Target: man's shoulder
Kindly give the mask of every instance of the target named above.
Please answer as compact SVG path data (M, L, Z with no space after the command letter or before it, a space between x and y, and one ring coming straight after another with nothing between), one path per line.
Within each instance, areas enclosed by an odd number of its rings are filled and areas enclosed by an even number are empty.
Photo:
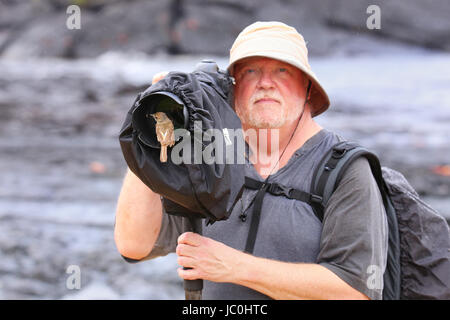
M351 142L353 141L346 138L338 132L325 128L321 130L323 134L322 137L322 146L318 151L317 155L323 157L337 144L343 142ZM344 176L353 176L371 177L371 172L369 161L364 157L360 157L351 162L347 169L344 173Z
M323 152L324 151L325 152L335 144L345 141L349 141L349 140L339 133L333 130L325 128L321 128L323 129L318 133L322 135L322 142L324 142L325 143Z
M377 183L373 175L368 159L362 156L352 161L344 172L343 172L341 180L339 181L335 191L329 201L339 200L340 201L347 196L353 195L350 197L360 197L360 200L373 201L378 202L381 198Z
M374 180L375 181L373 176L369 162L366 157L360 156L349 164L348 168L346 170L343 174L343 180L345 179L347 180L352 179L361 182L366 182Z

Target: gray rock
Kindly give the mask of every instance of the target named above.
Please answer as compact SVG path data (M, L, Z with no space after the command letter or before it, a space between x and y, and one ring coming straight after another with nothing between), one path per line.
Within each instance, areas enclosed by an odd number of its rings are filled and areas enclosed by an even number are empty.
M96 56L108 50L129 51L140 51L148 53L154 53L160 51L164 51L168 44L168 35L167 25L168 21L167 8L167 1L163 0L148 1L118 2L114 4L106 6L100 11L94 14L89 14L80 31L77 41L76 55L84 57Z
M76 31L66 29L66 17L62 14L57 15L48 13L44 14L40 13L28 27L19 32L11 31L16 37L15 41L11 41L10 45L4 48L3 52L3 56L7 58L20 58L46 56L65 57L74 57Z
M450 20L448 19L450 11L450 2L445 0L410 0L396 1L380 0L375 2L370 0L339 0L330 2L330 6L326 12L328 24L336 28L340 28L370 34L376 36L388 38L398 41L435 49L450 50ZM381 30L369 30L365 24L369 15L365 12L370 4L375 4L380 7L381 17Z
M13 21L5 23L4 29L10 28L0 38L0 52L6 57L20 58L30 56L34 57L49 56L72 58L97 56L109 50L128 51L142 51L148 53L152 53L165 50L168 45L167 14L167 4L165 0L157 0L153 1L135 1L131 2L119 1L106 5L99 3L96 10L92 10L92 7L81 7L81 29L68 30L66 23L69 16L66 12L67 6L62 5L64 0L52 10L39 8L23 14L17 23ZM17 6L12 6L7 8L11 13L16 11ZM27 20L32 21L21 27L14 27Z
M444 0L436 1L391 1L383 0L377 2L381 10L381 30L368 30L366 23L369 14L365 11L374 2L369 0L337 1L328 0L320 1L295 1L283 0L279 1L257 0L236 1L232 0L217 1L214 4L196 0L185 0L184 5L184 15L177 27L179 38L179 51L200 54L205 53L228 54L228 50L237 34L246 26L255 21L281 21L295 27L307 40L310 55L328 55L336 53L360 53L372 49L378 45L389 44L393 42L405 43L417 46L449 50L450 46L450 23L447 18L450 7L450 3Z
M173 42L179 52L185 53L196 54L228 55L229 51L234 40L241 30L253 21L253 8L235 2L221 1L208 2L200 1L183 1L183 16L179 19L174 27L173 34Z
M450 24L448 17L450 2L443 0L376 1L381 10L381 30L369 30L365 24L369 15L366 10L374 1L366 0L325 0L321 1L263 0L220 0L215 1L197 0L111 1L101 0L89 1L81 6L81 30L68 30L65 25L67 18L66 7L73 2L67 0L26 2L10 1L6 4L0 4L0 53L8 57L55 56L68 58L97 56L109 50L128 52L139 51L150 53L167 52L225 56L238 33L246 26L255 21L276 20L284 22L297 28L305 37L311 55L328 55L338 53L360 53L391 42L405 43L417 46L450 51Z

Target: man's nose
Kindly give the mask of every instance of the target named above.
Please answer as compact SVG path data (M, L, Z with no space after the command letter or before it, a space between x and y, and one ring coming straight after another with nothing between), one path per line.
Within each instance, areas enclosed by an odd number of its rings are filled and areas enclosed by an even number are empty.
M262 88L266 89L274 87L274 83L272 78L272 74L270 72L266 71L262 71L258 82L259 87Z

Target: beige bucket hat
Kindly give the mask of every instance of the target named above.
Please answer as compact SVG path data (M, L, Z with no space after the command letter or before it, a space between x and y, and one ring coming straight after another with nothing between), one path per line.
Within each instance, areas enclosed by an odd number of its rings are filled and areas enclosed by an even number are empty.
M233 74L233 68L236 62L245 58L257 56L272 58L288 63L296 67L305 73L312 82L310 100L313 108L312 113L313 118L328 109L330 102L327 94L312 71L308 61L308 51L303 36L298 33L296 29L280 22L271 21L269 22L255 22L244 29L237 37L230 50L230 57L228 70L231 75Z

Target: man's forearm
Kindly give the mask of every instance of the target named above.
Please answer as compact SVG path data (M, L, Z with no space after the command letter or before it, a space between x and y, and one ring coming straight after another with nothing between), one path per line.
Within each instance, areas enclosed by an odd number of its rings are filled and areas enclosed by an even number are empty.
M302 263L291 263L256 257L233 248L215 240L190 232L186 232L179 236L176 252L178 256L178 264L189 269L178 268L178 272L181 278L188 280L201 279L217 282L226 282L244 286L260 292L275 299L368 299L365 295L353 288L328 269L318 264Z
M152 248L160 231L162 216L162 207L159 195L153 192L130 171L128 171L124 181L117 205L115 232L115 239L116 245L120 253L129 258L140 259L146 256Z
M252 256L247 254L243 254L235 273L233 283L245 286L262 293L275 299L369 299L365 295L350 286L331 271L324 267L318 264L298 263L289 263Z

